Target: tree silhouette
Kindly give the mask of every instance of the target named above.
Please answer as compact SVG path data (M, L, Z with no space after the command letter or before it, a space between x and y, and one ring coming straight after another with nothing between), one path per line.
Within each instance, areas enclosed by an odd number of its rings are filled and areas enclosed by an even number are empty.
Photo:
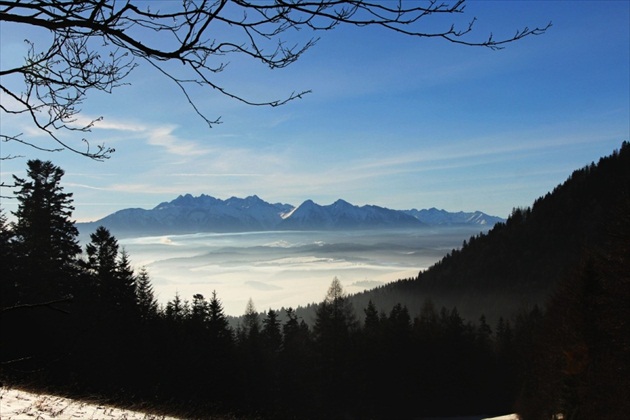
M17 219L11 226L15 238L16 262L21 275L19 281L19 292L22 299L27 299L29 303L63 298L72 294L72 280L78 273L77 258L81 251L77 238L78 231L71 219L73 209L71 193L64 193L60 183L65 171L48 161L28 160L27 174L30 180L23 179L14 175L15 184L19 189L16 193L19 208L13 213Z
M94 284L93 290L98 293L99 300L105 300L109 303L113 303L113 293L109 293L117 275L119 246L116 238L105 227L99 226L94 233L90 234L90 242L86 246L86 252L87 260L83 264L88 275L91 277Z
M379 335L381 326L378 310L372 300L370 299L367 306L364 310L365 315L364 326L363 330L365 335L369 337L375 337Z
M342 396L342 390L347 388L347 383L352 374L349 364L350 355L352 350L352 338L358 327L358 323L355 317L353 306L344 292L339 280L336 276L332 281L324 300L317 309L314 330L314 335L319 353L322 385L326 391L323 396L327 402L327 409L334 413L340 413L346 410L347 399Z
M209 323L210 311L209 304L202 294L193 294L193 299L190 311L190 320L193 324L193 325L199 329L206 329L208 321Z
M211 339L222 344L224 344L232 340L232 331L230 327L221 302L220 301L217 296L216 291L213 291L212 296L209 302L208 311L208 327Z
M259 337L261 328L260 319L259 315L256 310L252 299L250 298L247 303L245 312L243 318L243 322L241 326L241 332L244 340L256 341Z
M14 176L18 206L14 213L16 221L10 224L9 231L3 226L3 237L8 240L9 249L3 251L3 257L12 257L11 267L3 267L3 282L11 282L2 287L3 291L8 288L10 305L2 309L1 329L3 333L2 361L17 361L15 367L20 372L41 369L46 366L68 358L70 341L73 334L72 324L80 273L78 256L81 252L77 237L78 233L71 219L73 209L71 193L64 193L60 183L65 171L48 161L28 160L27 165L28 180Z
M314 37L293 41L288 38L299 30L326 31L340 25L369 26L385 28L412 37L441 39L452 43L497 49L508 43L533 35L544 33L549 26L531 29L527 27L504 39L496 39L491 35L481 39L471 39L475 17L461 28L449 23L439 28L441 15L458 15L464 12L465 0L450 3L428 2L386 2L347 0L307 0L267 2L249 1L199 1L163 2L158 9L154 4L130 1L92 0L73 2L58 0L35 0L27 2L0 1L0 21L4 25L15 25L16 30L35 29L49 38L40 45L28 39L29 50L25 61L16 67L0 67L0 89L10 100L1 102L0 109L7 116L24 114L30 117L35 127L44 132L53 140L53 146L39 144L19 133L0 133L0 139L27 144L41 150L53 151L66 149L97 160L107 159L114 150L104 145L92 146L84 137L97 120L81 122L79 116L81 105L90 92L99 91L110 93L125 82L129 74L140 62L153 67L178 86L193 109L211 126L219 122L218 118L209 119L194 103L189 95L190 89L204 87L236 100L252 105L278 106L304 95L307 91L295 92L284 98L258 101L220 85L216 75L227 69L230 56L244 56L273 69L286 67L294 62L318 40ZM79 134L79 139L66 139L59 132ZM427 31L426 27L436 27L435 31ZM170 63L180 64L174 68Z
M136 280L136 297L139 313L142 320L145 321L153 319L157 316L158 310L158 304L154 294L147 268L142 266Z
M125 249L123 248L120 253L117 263L116 278L114 285L114 298L115 306L121 311L126 313L131 317L137 316L136 283L136 276L129 260L129 255Z
M164 311L164 315L167 320L177 323L181 323L189 316L190 308L187 302L182 300L179 294L180 293L176 293L174 298L170 301L167 304Z
M98 303L105 311L114 311L118 317L135 317L137 313L135 274L130 264L128 253L124 250L120 251L117 239L106 228L100 225L90 237L91 241L86 246L87 261L83 262L84 267L94 283L92 290L97 295L93 298L98 299Z
M278 315L278 313L270 308L262 322L262 335L263 345L267 354L272 355L279 353L282 345L282 339L281 324Z
M17 304L17 272L15 264L17 256L12 242L13 238L13 233L4 213L0 208L0 265L2 268L2 277L0 280L0 308L7 308Z

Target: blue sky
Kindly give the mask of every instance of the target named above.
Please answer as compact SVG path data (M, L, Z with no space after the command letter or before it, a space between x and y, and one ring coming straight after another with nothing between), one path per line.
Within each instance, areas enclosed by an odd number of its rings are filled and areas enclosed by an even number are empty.
M197 106L211 118L220 116L223 123L210 129L193 111L175 85L143 64L132 73L129 86L121 86L111 95L91 95L82 107L84 119L104 116L89 137L94 144L103 142L117 150L109 161L98 163L70 153L41 153L3 142L1 155L20 154L51 161L65 170L64 187L74 194L77 221L95 220L124 207L150 208L184 193L211 195L222 199L256 194L267 201L299 204L308 198L325 205L342 198L356 205L373 204L399 209L439 207L451 211L480 211L506 217L515 206L527 206L566 179L574 170L609 154L630 136L630 1L534 1L522 2L474 1L467 5L467 17L477 16L476 36L483 39L490 30L497 37L512 35L516 29L554 24L545 35L525 39L498 51L454 45L439 40L413 39L378 29L343 27L321 34L319 43L288 69L269 71L259 64L235 58L217 81L239 93L261 100L282 98L294 91L313 90L303 98L276 108L250 107L206 90L191 92ZM3 24L1 59L6 62L20 56L27 33ZM27 158L1 161L1 181L10 182L12 172L23 177ZM24 132L39 139L25 121L2 115L2 130ZM3 209L15 210L15 200L2 199Z

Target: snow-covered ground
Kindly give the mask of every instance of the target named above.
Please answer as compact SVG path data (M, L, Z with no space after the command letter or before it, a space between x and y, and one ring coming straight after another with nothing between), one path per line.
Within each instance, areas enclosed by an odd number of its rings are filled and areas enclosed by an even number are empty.
M36 394L20 390L1 387L0 392L0 419L5 420L178 420L173 417L163 416L122 409L100 404L81 402L66 398L42 394ZM484 420L518 420L518 416L513 414Z
M178 420L171 417L148 414L140 412L121 409L101 404L81 402L66 398L42 394L36 394L20 390L1 387L0 392L0 419L5 420L104 420Z

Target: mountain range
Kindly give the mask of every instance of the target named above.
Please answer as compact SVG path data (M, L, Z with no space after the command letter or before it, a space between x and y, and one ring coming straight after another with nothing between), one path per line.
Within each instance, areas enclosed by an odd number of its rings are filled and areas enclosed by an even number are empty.
M206 232L233 232L279 230L371 229L386 228L413 228L431 225L475 225L490 227L505 220L479 211L454 213L434 208L428 209L394 210L373 205L357 206L340 199L329 205L320 205L308 199L296 207L289 204L266 202L255 195L244 198L233 197L223 200L204 194L196 197L186 193L169 202L164 202L149 210L137 208L123 209L94 222L78 223L77 227L82 231L90 231L101 225L106 227L116 235L175 234Z

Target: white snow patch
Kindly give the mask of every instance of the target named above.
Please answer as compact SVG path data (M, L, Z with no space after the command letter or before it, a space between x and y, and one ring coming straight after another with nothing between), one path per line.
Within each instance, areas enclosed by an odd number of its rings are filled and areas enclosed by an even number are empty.
M178 420L173 417L149 414L135 411L121 409L101 404L82 402L62 397L43 394L37 394L20 390L1 387L0 392L0 417L4 420L34 420L75 420L79 419L106 420Z

